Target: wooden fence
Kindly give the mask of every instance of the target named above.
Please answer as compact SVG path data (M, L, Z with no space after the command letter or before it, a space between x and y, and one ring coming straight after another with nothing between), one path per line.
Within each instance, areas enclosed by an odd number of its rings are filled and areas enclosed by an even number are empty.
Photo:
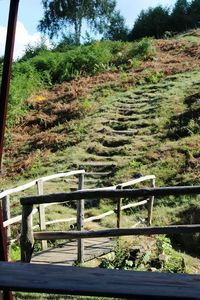
M43 195L43 193L44 183L53 180L67 177L72 176L78 176L78 184L77 189L80 188L80 183L86 171L82 170L75 170L77 171L72 171L64 173L60 173L47 176L39 178L23 185L10 189L4 191L0 193L0 200L2 201L3 215L4 220L3 224L4 228L6 228L7 239L10 243L11 241L11 225L21 222L22 218L22 215L18 215L14 217L11 217L10 207L11 207L10 199L10 195L18 193L26 190L31 188L35 186L37 187L37 194L39 195ZM45 222L45 208L50 205L54 205L56 203L50 203L52 204L47 204L45 205L41 204L36 208L34 209L32 213L33 215L39 212L39 224L40 230L45 230L48 223L49 222ZM47 241L42 241L42 248L45 249L47 245ZM16 241L14 238L13 242Z
M43 204L37 204L39 205L32 210L32 215L39 213L39 225L32 226L34 230L39 227L41 231L46 230L47 226L54 224L61 223L72 223L70 227L74 229L75 227L81 232L84 228L84 224L93 221L99 220L104 218L112 214L117 214L117 227L120 228L121 218L121 212L126 209L148 204L148 215L147 219L150 226L151 224L152 218L154 197L153 196L148 199L141 201L137 203L131 203L127 205L122 206L122 198L118 199L117 205L116 209L112 210L100 215L87 218L84 217L84 200L77 201L77 218L73 217L64 219L55 219L51 221L46 221L45 209L50 206L57 204L57 201ZM65 173L60 173L40 178L25 184L18 187L7 190L0 193L0 199L2 199L4 222L3 224L6 229L7 237L8 241L15 242L16 239L11 240L11 226L22 221L22 215L18 215L11 218L10 213L10 195L21 192L35 186L37 187L37 195L42 196L44 193L44 183L52 180L57 179L63 178L71 176L78 176L78 183L77 188L79 191L84 189L84 182L85 170L78 170L76 171L72 171ZM155 187L155 175L148 175L127 182L112 186L101 188L93 189L94 192L103 191L121 190L126 187L141 183L141 182L150 181L150 186ZM77 239L77 262L83 262L84 258L84 241L81 239ZM42 249L44 250L47 249L47 240L41 240ZM84 191L90 191L89 189Z
M82 203L82 199L109 198L119 202L118 199L123 198L135 199L138 197L149 197L149 199L155 196L164 197L162 196L177 195L200 194L200 186L195 187L179 187L157 188L136 189L128 190L84 190L70 193L50 194L52 195L37 196L25 197L21 199L21 204L23 205L22 216L21 250L22 261L26 262L30 262L34 245L34 240L41 240L72 239L72 238L80 240L85 238L102 237L114 236L135 235L165 234L190 233L200 232L200 224L192 225L185 225L158 227L140 228L113 229L97 231L79 231L75 232L70 231L66 232L40 232L34 233L32 223L32 213L34 204L43 204L52 203L55 201L59 203L76 200Z

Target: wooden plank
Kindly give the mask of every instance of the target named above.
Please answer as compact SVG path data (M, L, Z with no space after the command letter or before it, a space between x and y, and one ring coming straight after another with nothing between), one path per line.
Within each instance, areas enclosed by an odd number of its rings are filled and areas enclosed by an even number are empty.
M199 299L200 291L200 275L173 274L129 271L117 270L97 269L72 267L49 265L0 262L0 289L8 290L34 292L72 295L101 296L131 299L135 298L156 299L175 299L190 300Z
M51 248L45 251L42 251L33 255L32 260L31 258L31 263L38 263L66 265L70 265L72 266L76 261L77 263L77 241L75 240L71 240L66 243L61 245L56 248ZM102 239L96 238L98 239L85 239L84 242L84 262L98 257L111 252L114 248L115 244L113 239L107 238L100 238Z
M31 204L51 203L56 202L61 203L67 201L86 199L103 198L110 198L115 199L121 197L133 198L138 197L162 196L177 195L185 195L200 194L200 186L192 186L188 187L172 187L150 188L139 189L117 190L102 190L96 191L90 190L84 191L86 190L67 193L60 193L41 196L37 196L21 197L20 201L22 205Z
M200 232L200 225L198 224L196 225L181 225L167 226L159 227L137 228L131 228L115 229L111 229L95 231L85 231L79 232L81 231L55 232L38 232L34 233L34 237L36 240L40 240L44 239L45 240L68 239L88 238L107 237L129 236L140 235L144 235L167 234L179 234L181 233L188 234Z

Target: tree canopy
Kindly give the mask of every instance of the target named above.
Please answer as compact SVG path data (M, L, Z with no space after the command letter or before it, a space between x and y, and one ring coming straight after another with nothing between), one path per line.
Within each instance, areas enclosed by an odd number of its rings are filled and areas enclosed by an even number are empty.
M108 22L115 12L116 4L116 0L42 0L42 4L44 9L44 16L40 22L38 27L40 31L48 34L52 38L61 34L66 35L67 30L70 27L72 27L74 31L74 35L76 44L80 44L81 33L82 29L83 21L86 21L89 26L96 31L102 33Z
M162 37L166 31L170 31L173 33L177 33L200 26L200 0L194 0L190 1L186 0L177 0L172 10L171 10L160 5L154 8L150 8L142 11L136 20L132 30L130 34L130 39L132 40L144 37L145 36L150 36L158 38Z

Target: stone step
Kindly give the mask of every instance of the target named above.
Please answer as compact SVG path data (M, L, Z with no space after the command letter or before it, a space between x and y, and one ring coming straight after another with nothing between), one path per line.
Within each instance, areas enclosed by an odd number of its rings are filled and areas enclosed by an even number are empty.
M111 134L117 134L121 135L132 136L137 134L137 130L131 130L133 131L129 130L113 130L112 129Z

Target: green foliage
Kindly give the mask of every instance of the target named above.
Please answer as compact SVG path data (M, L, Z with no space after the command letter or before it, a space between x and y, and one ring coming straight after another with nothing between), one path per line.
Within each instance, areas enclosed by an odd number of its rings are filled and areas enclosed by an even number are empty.
M45 87L50 87L55 84L71 80L80 76L94 75L99 73L118 68L126 69L132 67L139 67L141 60L151 59L155 55L152 40L150 39L144 39L138 43L114 42L109 41L95 42L89 45L79 46L69 46L65 43L52 51L45 50L46 45L42 44L32 47L28 47L24 57L13 65L12 79L11 84L11 90L9 102L8 121L8 127L18 122L23 114L27 111L28 107L25 103L25 100L33 93Z
M14 261L19 261L20 259L21 250L20 252L20 246L15 244L12 244L11 247L11 260Z
M107 29L105 33L104 34L104 39L112 40L115 41L119 41L119 40L123 41L127 41L128 39L128 33L129 31L125 24L125 20L123 16L121 16L119 11L115 12L114 11L112 18L111 16L110 21L108 25L107 24Z
M37 55L41 52L43 51L47 51L48 49L48 47L47 47L45 39L40 39L42 40L38 43L34 45L33 46L29 44L26 46L25 53L21 59L22 60L20 61L29 59Z
M160 5L155 8L150 8L145 11L143 9L135 22L133 29L130 34L130 38L131 40L138 39L145 36L152 37L160 38L164 33L166 31L170 31L171 29L170 24L170 20L169 9L165 8L164 8Z
M152 59L155 57L156 51L154 45L153 39L146 37L137 43L136 42L134 43L132 48L129 54L131 56L135 58L141 59L143 60L147 60Z
M118 243L115 252L115 258L110 260L111 259L103 259L100 265L101 268L114 269L134 270L141 271L148 271L148 270L161 272L180 273L186 273L186 265L183 257L177 252L172 247L170 239L165 237L158 237L155 242L155 246L145 251L139 248L137 249L133 249L125 243Z
M130 34L130 40L138 39L146 36L151 37L160 38L165 35L166 32L170 33L171 36L173 33L182 32L189 29L195 28L199 26L200 18L199 12L200 8L200 0L186 1L188 0L177 0L172 10L172 11L160 5L154 8L150 8L146 10L142 10L140 14L135 22L134 26Z
M8 109L8 126L10 126L18 122L21 116L27 111L27 107L24 102L31 94L42 87L42 83L41 74L38 73L34 67L28 62L21 62L19 63L15 63L13 66L12 78L11 82L9 102Z
M109 20L115 12L116 2L115 0L105 0L101 1L87 0L74 1L72 0L68 1L52 0L42 0L44 11L44 15L42 20L41 20L38 28L43 32L49 34L50 38L57 36L61 33L65 35L66 31L66 27L72 26L74 30L75 42L76 44L80 44L81 33L82 29L82 25L84 20L90 25L90 27L101 33L105 27Z

